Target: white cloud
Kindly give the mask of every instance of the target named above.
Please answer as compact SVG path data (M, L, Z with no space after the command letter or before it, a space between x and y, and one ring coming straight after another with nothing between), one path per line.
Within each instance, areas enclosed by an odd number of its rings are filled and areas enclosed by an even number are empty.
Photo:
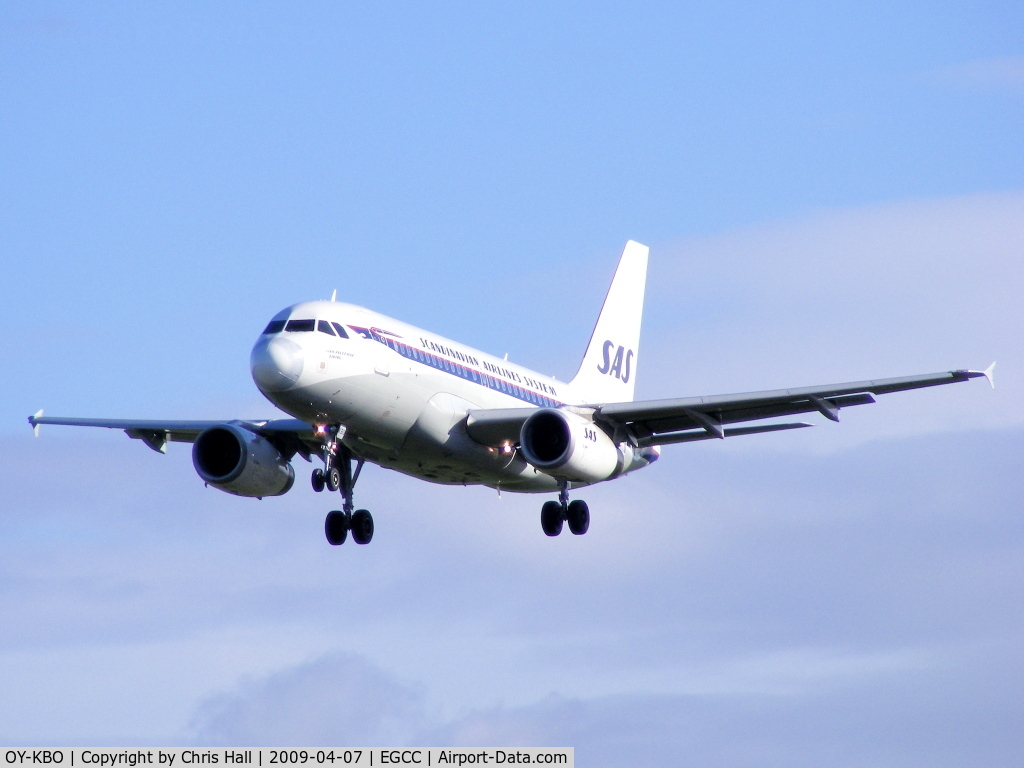
M218 741L276 743L547 743L575 745L591 764L613 764L634 750L662 763L695 754L711 765L735 749L769 748L796 764L813 764L831 749L867 750L894 723L907 732L896 754L928 754L935 729L950 720L964 723L943 736L951 748L993 755L1014 745L1008 732L981 742L974 734L982 721L998 721L1015 689L1020 656L1020 484L1013 482L1021 432L890 440L818 457L765 449L741 454L691 448L668 455L647 474L587 491L595 519L587 537L549 540L539 532L536 499L425 485L368 469L360 493L378 517L378 537L370 547L328 548L319 537L325 499L302 487L272 504L248 502L201 488L183 454L160 457L119 436L95 444L48 487L37 482L49 466L46 437L3 446L2 481L12 502L0 512L0 562L5 590L0 593L0 721L6 741ZM830 726L821 711L858 727Z
M285 746L331 745L336 746L405 745L413 733L422 730L426 720L423 692L402 684L358 655L335 653L257 680L244 680L238 690L212 697L201 704L192 724L196 740L203 745L260 746L270 744Z
M840 684L799 691L726 691L691 693L639 693L572 698L552 693L521 705L473 708L432 726L411 689L355 657L329 657L283 672L222 697L215 710L276 715L281 708L291 707L279 720L303 719L301 727L278 737L296 745L372 745L373 728L361 732L343 723L351 708L356 723L377 717L379 692L386 692L396 704L383 707L390 714L410 703L410 711L398 711L400 725L388 734L389 744L474 747L574 746L580 764L599 766L676 764L778 766L895 764L920 766L1011 762L1022 744L1011 723L1019 717L1009 712L1020 693L1018 656L994 675L991 657L975 651L941 663L937 654L914 652L858 657L811 649L778 660L740 660L740 665L792 668L787 676L839 679ZM270 735L281 733L277 720L272 722L231 714L232 727L218 734L240 744L267 743ZM338 679L340 671L351 666L370 671L368 678L326 693L321 689ZM196 719L200 727L207 725L208 707ZM994 655L1010 649L1005 646L987 650ZM321 741L309 741L315 732Z
M939 69L936 74L943 81L961 87L989 90L1007 90L1024 94L1024 55L990 57L961 63Z
M522 707L499 707L469 712L426 737L425 742L462 746L525 745L574 746L577 762L590 766L653 765L763 766L862 766L866 765L949 766L968 764L1012 765L1024 744L1019 734L1019 715L1009 713L1020 684L982 674L973 662L938 681L892 675L871 686L812 696L756 696L626 695L584 699L549 696ZM978 706L963 707L956 698L968 699Z
M820 428L753 440L795 447L835 448L881 437L956 429L997 428L1024 423L1024 305L1019 298L1024 294L1024 192L1013 192L936 200L914 201L822 213L797 222L756 228L653 249L647 326L638 383L644 397L721 393L858 380L967 367L979 369L998 360L996 393L977 383L885 396L877 405L851 409L840 427L820 421Z

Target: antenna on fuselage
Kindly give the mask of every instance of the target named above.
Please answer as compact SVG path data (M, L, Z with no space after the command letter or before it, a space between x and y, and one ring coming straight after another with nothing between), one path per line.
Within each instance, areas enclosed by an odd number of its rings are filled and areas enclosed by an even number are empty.
M335 302L336 301L337 289L334 289L330 300L331 302Z

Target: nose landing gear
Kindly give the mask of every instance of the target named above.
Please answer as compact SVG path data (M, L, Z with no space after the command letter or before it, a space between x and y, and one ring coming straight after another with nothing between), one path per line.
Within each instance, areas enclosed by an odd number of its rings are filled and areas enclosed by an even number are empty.
M340 491L343 498L343 510L335 510L328 513L325 520L325 535L329 544L335 547L344 543L350 530L354 542L361 545L367 544L373 539L374 525L370 512L366 510L354 510L353 494L355 485L364 463L362 459L357 459L354 473L352 466L353 457L350 451L342 444L341 439L344 435L343 427L332 430L331 439L324 444L323 452L325 465L325 469L315 469L312 474L311 482L314 490L319 492L326 488L331 491Z
M567 522L570 531L575 535L583 535L589 530L590 518L588 505L581 500L568 501L568 488L567 483L563 483L560 490L558 501L549 501L544 503L541 512L541 523L544 533L549 537L557 536L562 532L563 522Z
M337 466L332 466L324 473L324 481L327 489L332 492L338 491L341 485L341 473Z

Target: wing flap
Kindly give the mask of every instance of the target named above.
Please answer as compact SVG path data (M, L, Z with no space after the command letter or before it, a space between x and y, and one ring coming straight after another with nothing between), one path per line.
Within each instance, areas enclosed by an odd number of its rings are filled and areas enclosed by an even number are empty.
M810 399L804 398L770 404L763 404L752 407L742 407L728 408L722 405L715 409L703 408L687 409L698 413L704 413L712 416L722 424L729 424L820 411L819 406ZM675 432L704 425L690 415L684 414L667 418L639 420L631 424L654 433ZM838 409L855 405L867 404L875 402L874 397L866 392L857 394L821 399L822 403Z
M663 445L712 439L719 436L703 429L699 431L690 431L656 435L639 439L637 444L640 448L657 445ZM746 427L724 428L722 437L730 437L812 427L812 424L804 422L762 425Z

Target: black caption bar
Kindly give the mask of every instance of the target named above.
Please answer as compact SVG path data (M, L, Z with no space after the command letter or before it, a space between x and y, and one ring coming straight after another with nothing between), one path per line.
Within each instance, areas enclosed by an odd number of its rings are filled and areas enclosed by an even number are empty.
M220 748L112 749L64 748L60 749L0 749L3 760L0 766L44 766L48 768L136 768L140 766L160 766L164 768L182 768L186 766L216 766L220 768L247 768L309 766L365 767L382 766L442 767L532 765L574 767L574 748L453 748L387 748L274 749L270 748L238 749Z

